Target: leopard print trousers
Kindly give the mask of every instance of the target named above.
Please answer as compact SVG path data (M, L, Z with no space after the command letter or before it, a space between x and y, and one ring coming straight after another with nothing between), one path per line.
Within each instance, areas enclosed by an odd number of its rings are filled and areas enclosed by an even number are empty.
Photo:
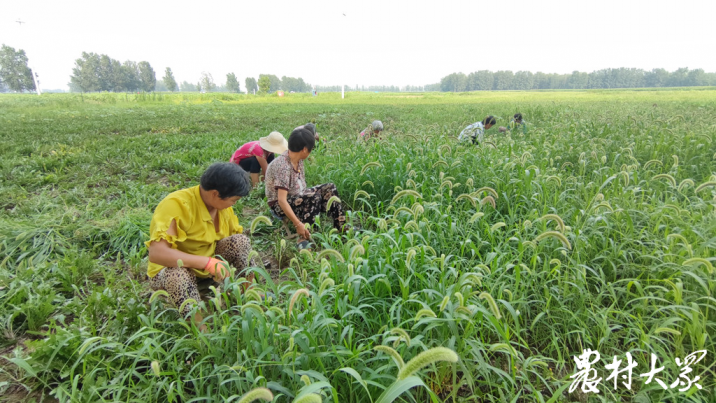
M200 295L197 280L193 270L185 268L165 267L155 276L149 279L150 285L153 290L166 290L171 301L178 309L188 299L200 300ZM254 257L249 265L248 258L251 248L250 239L241 233L224 238L216 243L215 254L222 257L237 269L237 275L241 275L246 267L260 267L258 259ZM181 313L184 316L191 311L193 305L187 304ZM220 283L214 282L212 278L199 280L203 282L208 281L217 288L221 287Z
M333 196L339 197L336 187L333 183L327 183L306 189L302 194L294 196L287 196L287 201L296 216L301 222L306 223L313 224L317 216L324 212L333 220L334 228L340 231L343 229L346 219L341 202L333 202L330 209L326 212L327 202ZM278 202L273 205L272 210L280 217L284 217L285 215Z

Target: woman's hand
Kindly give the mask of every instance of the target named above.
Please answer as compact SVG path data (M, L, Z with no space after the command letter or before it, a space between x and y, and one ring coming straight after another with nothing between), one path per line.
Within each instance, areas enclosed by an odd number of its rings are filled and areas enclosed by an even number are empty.
M310 233L303 223L298 219L293 210L288 202L287 198L288 192L284 189L278 189L278 203L285 215L289 218L296 228L297 233L305 239L310 239Z
M209 258L208 264L203 269L212 275L215 281L220 282L224 280L225 278L230 276L230 271L227 264L223 261L215 258Z
M311 235L305 224L299 222L299 224L295 225L297 234L302 237L302 238L307 240L310 239Z

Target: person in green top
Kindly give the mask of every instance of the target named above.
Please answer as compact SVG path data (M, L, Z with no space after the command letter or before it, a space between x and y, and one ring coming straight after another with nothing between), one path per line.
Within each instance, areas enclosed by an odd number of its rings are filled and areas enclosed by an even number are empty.
M521 113L516 113L511 121L507 127L499 127L499 131L504 133L505 132L510 131L514 129L521 130L523 134L527 134L527 130L526 123L523 119Z

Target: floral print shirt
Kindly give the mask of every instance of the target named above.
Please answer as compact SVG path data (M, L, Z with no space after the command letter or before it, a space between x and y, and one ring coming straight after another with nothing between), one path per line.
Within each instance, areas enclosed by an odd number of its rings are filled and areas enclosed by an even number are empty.
M268 167L265 180L265 191L270 206L272 206L278 201L278 189L284 189L288 191L288 195L293 196L302 194L306 188L305 173L303 160L299 161L297 171L293 166L286 151L275 159Z

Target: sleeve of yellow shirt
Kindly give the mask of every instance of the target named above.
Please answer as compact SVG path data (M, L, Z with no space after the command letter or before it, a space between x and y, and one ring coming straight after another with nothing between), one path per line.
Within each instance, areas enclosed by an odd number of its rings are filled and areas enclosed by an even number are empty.
M187 237L185 229L190 228L192 219L191 212L187 205L180 200L172 198L166 198L156 207L150 226L150 240L145 243L149 248L151 242L165 240L170 244L173 249L177 249L177 243L185 241ZM172 220L176 221L177 236L169 235L167 232Z

